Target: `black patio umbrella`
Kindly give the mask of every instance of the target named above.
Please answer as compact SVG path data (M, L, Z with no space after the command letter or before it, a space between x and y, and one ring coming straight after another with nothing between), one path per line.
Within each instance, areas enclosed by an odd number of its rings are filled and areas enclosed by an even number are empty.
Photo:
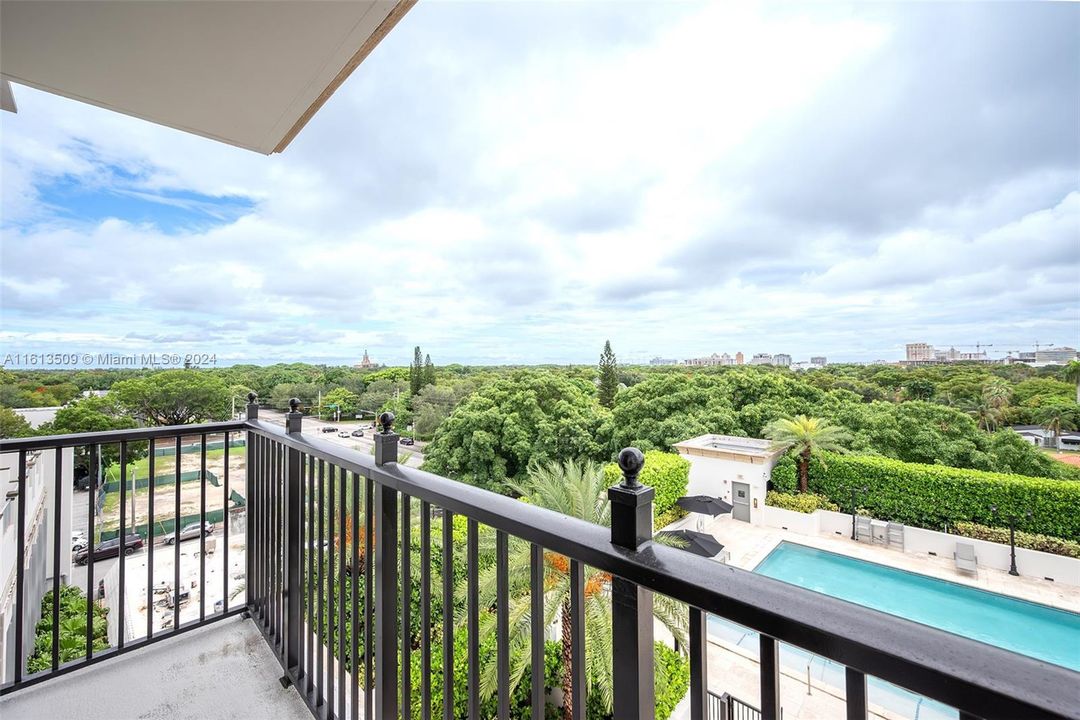
M720 543L712 536L704 533L687 530L679 530L677 531L663 531L657 534L662 536L678 538L685 542L683 549L705 557L713 557L723 550L724 545Z
M703 495L685 496L678 499L676 504L689 512L699 513L714 516L728 513L733 510L733 506L720 498Z

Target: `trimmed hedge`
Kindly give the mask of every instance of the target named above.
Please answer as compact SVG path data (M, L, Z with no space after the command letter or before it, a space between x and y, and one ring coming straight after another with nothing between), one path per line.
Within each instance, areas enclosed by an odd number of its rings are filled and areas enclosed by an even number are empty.
M1080 559L1080 543L1040 534L1017 531L1015 535L1015 543L1018 547L1066 556ZM958 535L1003 544L1009 544L1009 528L992 527L970 522L957 522L953 528L953 532Z
M877 456L838 455L825 453L810 463L810 489L844 506L850 501L850 488L868 487L868 492L859 495L858 502L876 517L934 530L944 530L963 521L990 525L996 521L991 509L992 504L1005 511L1015 509L1019 514L1017 529L1077 541L1080 537L1080 485L1076 482L903 462ZM774 470L773 479L775 487L787 487L792 480L784 475L795 468L781 463ZM1029 510L1033 514L1029 520L1024 513Z
M794 494L769 491L766 496L766 505L773 506L792 511L809 514L819 509L838 511L839 507L824 496L812 493L804 493Z
M688 484L690 465L689 461L679 455L658 450L645 451L645 464L638 478L642 484L653 488L655 492L653 511L654 518L658 518L671 509L679 498L685 495ZM617 463L609 463L604 467L605 477L609 485L619 484L623 476Z

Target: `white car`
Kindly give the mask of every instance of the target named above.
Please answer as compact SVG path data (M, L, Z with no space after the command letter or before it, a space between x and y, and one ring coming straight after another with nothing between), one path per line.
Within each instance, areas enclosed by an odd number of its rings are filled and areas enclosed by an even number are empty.
M73 552L77 552L86 548L87 544L85 533L79 531L77 532L72 532L71 537L71 548Z

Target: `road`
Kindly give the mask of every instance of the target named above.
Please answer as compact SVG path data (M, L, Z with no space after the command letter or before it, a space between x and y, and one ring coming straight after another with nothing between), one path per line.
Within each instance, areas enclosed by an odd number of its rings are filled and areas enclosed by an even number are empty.
M304 416L303 429L305 433L311 433L320 439L367 454L374 454L374 443L372 436L375 430L370 427L370 421L345 420L336 422L323 421L313 417ZM411 467L418 467L424 462L423 449L425 443L417 441L414 446L399 446L399 457L406 458L405 464ZM285 422L283 412L260 408L260 419L283 426ZM364 437L339 437L337 432L321 432L324 427L334 427L349 433L357 429L362 429L365 433Z

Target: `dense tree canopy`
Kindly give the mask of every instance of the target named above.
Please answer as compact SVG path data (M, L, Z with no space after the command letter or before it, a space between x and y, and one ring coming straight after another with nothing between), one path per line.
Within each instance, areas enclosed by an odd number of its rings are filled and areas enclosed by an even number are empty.
M227 385L216 376L191 370L167 370L146 377L122 381L113 386L108 394L136 416L156 425L179 425L194 422L225 419L229 416L230 400Z
M517 371L482 388L458 406L440 427L425 451L427 469L491 489L505 491L507 480L521 481L525 476L529 463L576 458L606 459L607 453L598 441L598 433L607 413L595 403L590 383L570 380L550 372Z
M801 414L830 421L850 431L852 452L878 454L899 460L1052 477L1080 478L1080 471L1053 460L1006 429L1010 424L1056 424L1050 416L1062 416L1062 429L1069 427L1076 404L1076 378L1067 368L963 363L923 367L835 365L806 372L748 366L707 368L616 366L619 389L609 410L598 404L597 366L540 366L527 369L429 365L423 358L421 391L411 393L409 367L371 369L295 364L162 371L147 369L59 371L0 369L0 405L64 405L85 389L113 388L135 421L169 422L226 417L231 396L243 397L251 387L263 403L283 410L291 397L300 397L307 412L323 397L324 407L340 403L343 410L395 411L402 431L411 423L420 439L435 438L430 451L434 469L494 483L519 475L531 457L567 459L575 454L606 460L625 445L669 451L673 443L708 432L761 437L768 422ZM182 396L189 393L205 398L191 414ZM148 411L155 404L160 412L157 417Z

